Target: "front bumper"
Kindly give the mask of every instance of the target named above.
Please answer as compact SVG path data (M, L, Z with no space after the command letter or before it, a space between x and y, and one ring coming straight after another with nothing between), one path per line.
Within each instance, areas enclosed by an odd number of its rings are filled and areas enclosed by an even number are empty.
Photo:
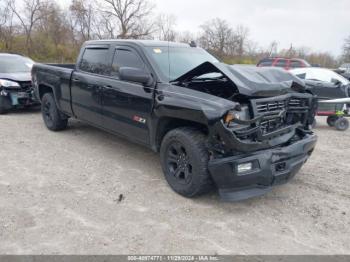
M209 162L209 170L214 181L219 189L219 193L222 199L228 201L238 201L262 195L271 190L273 186L284 184L294 177L312 153L315 147L317 140L317 135L308 134L302 139L292 144L285 146L234 156L222 159L214 159ZM246 173L239 174L237 169L238 164L252 163L253 170Z
M2 89L0 92L0 96L5 98L9 101L4 102L4 105L2 105L4 108L9 109L12 107L19 106L29 106L39 104L39 101L36 100L33 91L33 89L27 90L10 90Z

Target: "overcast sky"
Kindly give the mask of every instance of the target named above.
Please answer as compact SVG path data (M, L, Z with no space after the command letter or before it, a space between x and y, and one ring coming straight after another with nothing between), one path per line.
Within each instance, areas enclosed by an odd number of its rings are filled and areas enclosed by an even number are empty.
M196 31L203 22L211 18L218 17L225 19L232 25L242 24L250 28L250 37L261 45L266 46L275 39L279 44L279 48L288 48L292 42L296 46L307 46L317 51L328 51L336 55L340 54L344 39L350 35L350 0L152 0L156 3L158 11L166 13L171 13L177 16L177 27L181 30L185 30Z
M177 29L184 31L186 30L194 32L198 31L200 26L205 21L217 17L225 19L233 26L240 24L247 26L250 30L250 38L255 41L258 42L259 46L266 47L275 39L279 44L279 48L289 48L292 42L294 46L306 46L311 48L316 51L328 51L335 55L339 55L345 38L350 35L350 0L152 0L155 4L158 12L173 14L177 17Z

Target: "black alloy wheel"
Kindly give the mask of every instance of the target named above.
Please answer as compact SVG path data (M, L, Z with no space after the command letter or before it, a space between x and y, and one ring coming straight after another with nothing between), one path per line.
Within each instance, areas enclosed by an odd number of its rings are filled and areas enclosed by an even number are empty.
M189 157L184 146L179 142L177 141L173 141L173 142L169 144L169 147L167 151L166 161L167 165L167 168L172 176L176 179L179 184L181 184L185 185L190 183L192 179L193 172L193 168Z
M168 132L163 139L160 150L161 162L164 175L171 188L180 195L191 198L204 194L212 190L213 184L208 168L209 154L206 144L207 138L205 134L195 128L187 127L181 127Z
M41 106L42 116L45 124L48 129L54 131L58 131L66 129L68 122L68 118L63 115L58 109L53 95L52 93L47 93L42 97Z

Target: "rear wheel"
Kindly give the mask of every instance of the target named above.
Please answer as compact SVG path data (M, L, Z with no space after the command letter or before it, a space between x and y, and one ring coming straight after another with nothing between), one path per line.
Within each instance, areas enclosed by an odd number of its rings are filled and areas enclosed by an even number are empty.
M212 189L213 184L208 169L209 153L205 146L206 136L198 130L190 128L178 128L168 133L163 140L161 147L161 162L163 171L166 179L171 188L180 195L187 197L195 197L208 192Z
M335 126L337 130L342 131L346 131L349 127L349 121L345 118L341 117L343 118L339 118L335 123Z
M58 109L52 93L45 93L42 99L41 109L44 122L46 126L49 130L56 131L64 130L67 126L68 122L68 119L63 117L61 113L60 113Z
M335 122L340 118L337 116L329 116L327 119L327 123L330 127L334 127L335 126Z

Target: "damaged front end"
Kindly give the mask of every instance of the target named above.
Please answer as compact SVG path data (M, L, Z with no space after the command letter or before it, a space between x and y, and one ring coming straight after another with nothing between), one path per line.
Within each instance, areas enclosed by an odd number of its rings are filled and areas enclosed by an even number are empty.
M234 107L218 120L211 124L209 130L209 145L212 157L209 163L209 170L222 198L226 200L240 200L261 195L271 190L272 186L286 183L297 173L313 152L317 139L311 129L317 107L317 101L315 97L305 91L304 83L290 74L277 69L263 69L248 67L233 67L221 64L214 64L206 63L193 70L178 80L185 87L198 90L201 86L206 93L214 94L210 87L215 85L217 89L231 87L232 93L226 91L226 98L233 102ZM222 74L214 80L204 79L197 76L214 72ZM218 92L223 99L223 92Z
M210 131L215 151L223 155L234 154L237 152L252 152L270 148L290 142L292 140L298 140L313 133L310 128L314 118L317 105L317 101L311 94L293 93L284 95L271 98L251 99L248 104L241 106L235 110L229 111L222 121L217 122Z
M34 97L32 84L31 81L15 82L15 81L0 79L0 108L4 111L9 110L14 107L22 107L34 105L38 103Z

